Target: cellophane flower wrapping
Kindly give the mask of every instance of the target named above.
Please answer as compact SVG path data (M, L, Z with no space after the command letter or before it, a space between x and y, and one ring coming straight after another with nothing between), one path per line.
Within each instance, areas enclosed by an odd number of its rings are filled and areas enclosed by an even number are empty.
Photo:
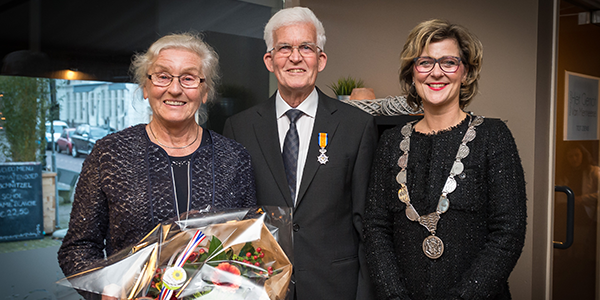
M292 273L292 265L288 256L292 256L291 233L291 212L289 208L273 207L260 207L258 208L240 209L217 212L195 213L180 217L181 221L165 222L157 226L136 244L110 256L101 265L60 280L58 284L69 286L81 291L110 296L122 299L241 299L285 299ZM204 238L198 243L198 234L203 234ZM181 269L175 271L179 262Z

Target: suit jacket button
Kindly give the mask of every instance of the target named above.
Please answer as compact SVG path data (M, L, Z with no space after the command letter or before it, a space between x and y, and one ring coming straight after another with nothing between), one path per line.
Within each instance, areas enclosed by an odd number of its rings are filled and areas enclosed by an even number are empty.
M294 223L293 226L293 230L294 232L298 232L300 228L300 226L296 223Z

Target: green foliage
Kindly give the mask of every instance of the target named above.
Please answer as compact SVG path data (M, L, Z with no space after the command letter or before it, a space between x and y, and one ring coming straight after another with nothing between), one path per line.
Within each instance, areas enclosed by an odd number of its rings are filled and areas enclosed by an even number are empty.
M242 248L239 253L238 256L242 257L246 255L246 253L251 252L249 253L253 253L256 251L252 244L253 243L247 242Z
M227 252L223 251L221 251L223 246L222 247L222 242L215 236L213 236L210 243L208 252L211 254L218 253L214 258L213 260L226 260L228 257Z
M45 138L45 127L46 115L49 107L48 90L48 79L8 76L0 76L0 91L3 95L0 101L0 110L4 119L4 132L7 144L0 143L0 152L6 156L8 161L18 162L33 161L41 161L45 152L46 143Z
M353 89L356 88L360 88L364 87L364 85L363 80L359 79L357 80L349 76L347 77L343 77L339 79L338 79L337 83L333 83L333 84L329 86L334 92L337 96L344 95L349 95L351 94Z
M197 278L195 274L205 263L216 269L215 273L218 279L218 273L229 272L231 276L241 276L247 280L251 280L256 286L264 286L266 280L273 276L283 271L281 270L274 270L271 263L267 264L263 261L264 253L263 249L259 248L255 248L251 242L246 242L239 252L239 254L235 254L230 247L224 251L222 241L215 236L210 239L207 252L204 247L199 247L190 254L183 267L187 274L188 281L185 285L189 284L192 278ZM165 271L169 267L159 267L156 270L147 291L147 295L152 298L158 297L163 286L162 277ZM214 286L235 286L231 291L233 296L238 287L231 283L227 282L222 283L218 281L214 282L212 277L201 279L210 285L195 293L190 297L179 298L186 300L199 298L208 294L213 291ZM237 273L232 272L231 270L237 270Z

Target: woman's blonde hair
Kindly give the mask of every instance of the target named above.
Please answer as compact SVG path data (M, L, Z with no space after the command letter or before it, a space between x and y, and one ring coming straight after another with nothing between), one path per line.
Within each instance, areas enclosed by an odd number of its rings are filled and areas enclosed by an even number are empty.
M400 56L401 64L399 78L402 91L406 95L408 103L415 109L421 107L421 100L417 93L413 83L414 59L420 56L430 43L437 42L447 39L452 39L457 42L460 54L460 59L466 68L467 74L465 79L462 83L460 91L459 101L460 108L464 109L478 92L478 82L482 65L483 55L483 47L481 41L464 27L460 25L451 23L447 21L438 19L434 19L420 23L414 28L409 35Z

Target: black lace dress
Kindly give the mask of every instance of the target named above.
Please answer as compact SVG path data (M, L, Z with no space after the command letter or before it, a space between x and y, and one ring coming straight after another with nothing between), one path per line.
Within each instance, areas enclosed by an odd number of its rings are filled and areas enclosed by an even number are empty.
M77 187L68 230L58 254L59 263L65 275L70 275L88 268L95 263L103 260L105 255L110 255L138 241L159 223L177 217L175 194L169 156L163 149L150 141L145 129L145 124L141 124L110 135L97 142L92 152L84 162ZM190 157L190 181L191 185L190 210L219 209L256 206L254 177L249 154L240 144L208 130L203 133L211 136Z

